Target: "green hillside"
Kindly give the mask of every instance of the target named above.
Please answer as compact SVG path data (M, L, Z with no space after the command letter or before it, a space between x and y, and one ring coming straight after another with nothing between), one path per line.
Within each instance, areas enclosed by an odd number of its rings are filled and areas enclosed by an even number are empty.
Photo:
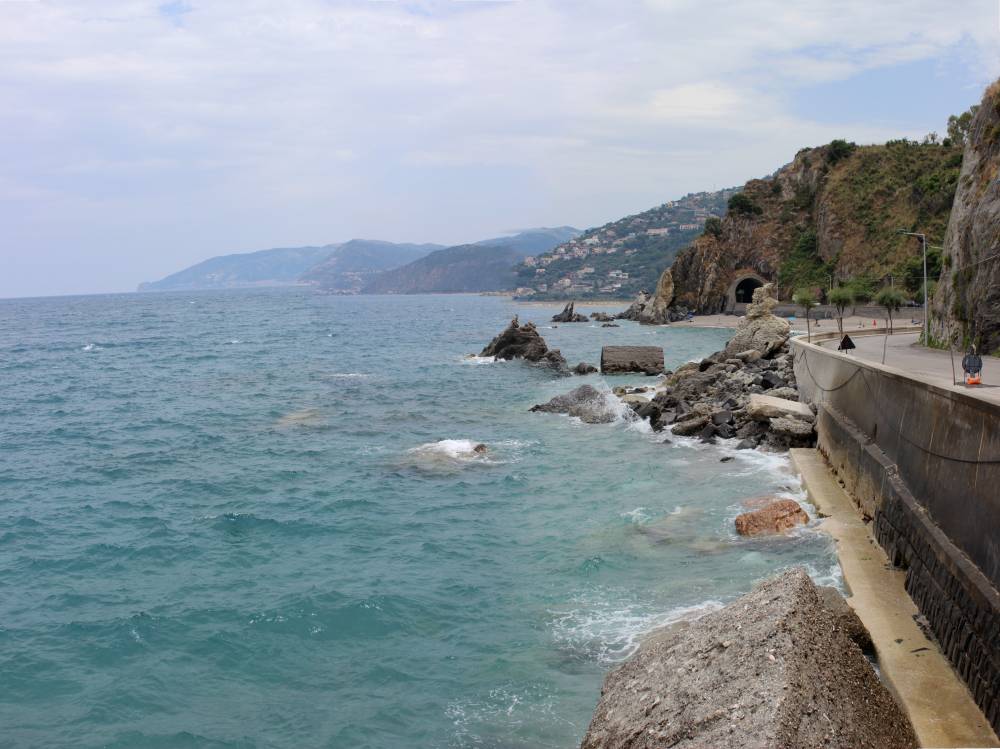
M707 217L724 215L727 200L736 190L728 190L690 194L652 209L591 229L545 253L529 258L517 268L518 296L540 299L632 297L643 289L652 290L663 270L670 265L677 253L701 233Z

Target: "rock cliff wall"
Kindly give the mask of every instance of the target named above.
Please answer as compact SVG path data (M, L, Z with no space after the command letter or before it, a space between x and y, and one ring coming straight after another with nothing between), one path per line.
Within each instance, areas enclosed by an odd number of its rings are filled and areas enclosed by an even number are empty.
M987 90L973 121L945 240L942 275L934 299L931 319L933 336L941 343L951 341L961 346L974 341L983 351L1000 354L1000 258L996 257L1000 252L1000 79Z
M826 290L832 277L841 282L863 276L876 282L889 273L904 273L904 263L921 252L917 242L897 233L901 229L926 232L933 241L940 241L946 226L962 160L961 149L899 141L877 146L857 146L837 140L829 145L801 150L790 163L767 178L749 181L722 221L707 223L705 233L679 254L671 269L674 286L674 305L706 314L729 310L737 301L737 285L744 279L775 283L781 299L789 299L794 289L804 285Z

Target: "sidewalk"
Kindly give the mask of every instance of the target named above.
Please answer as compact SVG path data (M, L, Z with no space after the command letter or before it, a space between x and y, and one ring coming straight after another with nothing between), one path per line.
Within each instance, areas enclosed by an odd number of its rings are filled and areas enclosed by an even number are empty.
M983 356L984 366L982 374L983 385L967 387L963 384L954 385L951 354L947 351L925 348L917 345L919 333L897 333L887 338L883 335L851 336L857 348L847 353L857 358L878 363L882 362L883 348L885 344L885 365L936 385L955 389L967 394L1000 404L1000 360L994 357ZM961 383L962 377L961 360L964 352L955 351L954 360L954 378ZM824 348L836 349L838 340L816 342ZM845 327L845 332L850 336L852 331Z

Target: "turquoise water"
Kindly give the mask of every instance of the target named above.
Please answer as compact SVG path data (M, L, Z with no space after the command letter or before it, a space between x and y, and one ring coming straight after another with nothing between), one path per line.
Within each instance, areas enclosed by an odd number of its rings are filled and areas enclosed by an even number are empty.
M552 308L478 296L330 297L295 290L0 300L0 744L16 747L572 747L583 737L605 671L633 650L640 634L655 626L731 599L776 569L805 562L817 577L829 577L835 562L829 540L810 527L780 540L742 541L731 530L742 499L768 492L801 493L784 459L674 438L670 445L633 422L588 426L558 415L528 413L529 406L598 376L563 380L522 364L467 361L515 314L540 323L547 340L571 361L597 361L602 343L662 344L670 367L721 348L726 331L547 324ZM488 443L486 458L451 440Z

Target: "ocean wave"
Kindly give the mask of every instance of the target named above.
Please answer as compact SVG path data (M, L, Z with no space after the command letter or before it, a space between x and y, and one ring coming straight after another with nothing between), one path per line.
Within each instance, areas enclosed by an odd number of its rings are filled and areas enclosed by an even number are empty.
M648 603L615 601L608 598L586 595L576 598L577 607L565 612L553 612L552 627L553 637L560 648L581 657L593 659L605 664L617 663L628 658L636 652L645 636L658 629L683 620L692 620L723 607L722 603L714 599L693 605L679 606L666 611L652 612Z
M495 357L481 356L469 354L461 357L459 361L463 364L470 365L479 365L499 363L503 361L498 359Z
M81 350L85 352L93 352L105 350L103 349L105 348L94 343L88 343L83 346Z
M423 444L407 450L404 456L404 464L426 471L452 472L468 466L481 465L493 465L503 462L483 443L467 439L447 439ZM485 446L485 452L476 450L481 446Z

